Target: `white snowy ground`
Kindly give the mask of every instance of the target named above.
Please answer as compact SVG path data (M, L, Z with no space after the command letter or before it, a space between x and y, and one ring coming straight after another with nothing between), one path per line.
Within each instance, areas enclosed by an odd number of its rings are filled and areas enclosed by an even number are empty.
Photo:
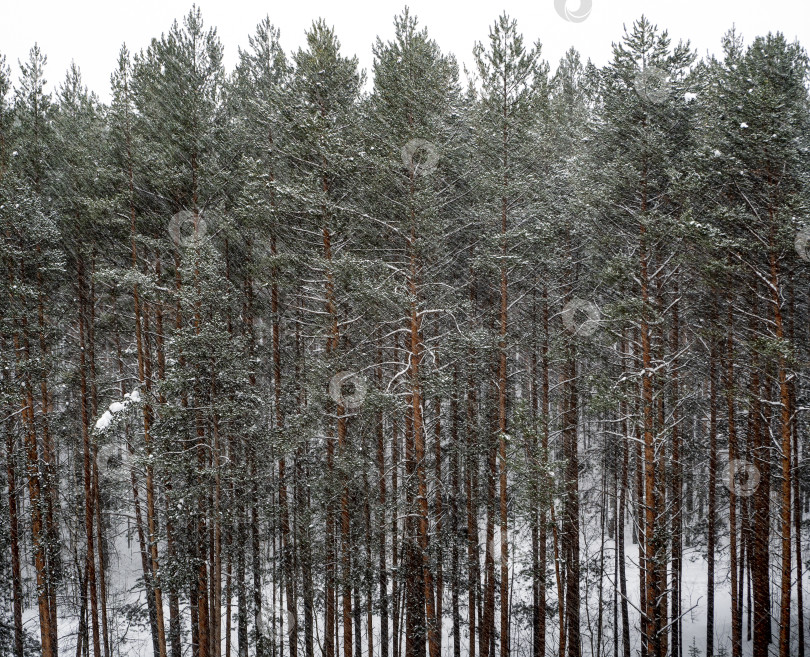
M151 640L145 611L138 617L128 613L124 607L145 609L143 594L135 586L141 571L137 537L133 529L128 540L125 520L121 532L115 541L115 553L110 556L114 581L108 582L111 631L114 657L151 656ZM706 657L706 592L707 564L704 556L694 549L688 548L684 551L682 604L683 610L683 655L688 656L694 643L701 657ZM590 539L581 538L582 558L582 611L581 618L583 655L589 657L594 654L597 635L598 582L595 576L599 560L598 526L589 528ZM728 532L720 527L715 569L715 655L730 654L730 588L728 568ZM520 602L529 603L532 595L525 579L520 579L529 559L530 535L526 527L510 527L510 572L516 589L511 593L513 609ZM628 595L630 607L632 654L637 656L639 647L638 620L638 547L632 541L632 524L625 525ZM612 655L614 540L606 540L604 546L605 579L603 585L602 655ZM65 600L59 600L59 650L62 655L75 655L78 618L65 615ZM525 616L514 614L511 628L512 654L516 657L528 657L531 653L531 633ZM449 588L445 585L442 654L452 655L452 626ZM551 611L548 621L547 656L556 655L558 649L557 618ZM780 547L772 540L772 581L771 598L775 611L779 600L778 575L775 568ZM34 636L39 637L37 608L32 606L25 610L24 623ZM462 655L468 654L466 631L466 588L460 594L462 623ZM803 558L805 569L803 588L805 595L805 626L810 618L807 608L810 583L806 565L810 560L810 552L805 548ZM746 640L747 602L743 633L743 655L752 655L752 644ZM796 640L796 591L794 587L793 599L792 638ZM379 648L379 616L374 617L375 654ZM265 607L269 615L271 607L271 588L268 582L265 593ZM549 598L555 598L553 569L550 563ZM323 619L318 615L317 620L316 650L321 638ZM363 654L368 653L364 612L363 617ZM188 633L188 609L180 608L185 623L183 632ZM233 616L232 647L236 646L236 624ZM449 553L445 565L445 583L449 578ZM33 574L30 564L26 564L29 583ZM778 623L774 620L774 637L778 636ZM282 617L285 633L289 621ZM598 525L598 516L588 523ZM592 569L585 568L590 559ZM163 613L168 618L168 607Z

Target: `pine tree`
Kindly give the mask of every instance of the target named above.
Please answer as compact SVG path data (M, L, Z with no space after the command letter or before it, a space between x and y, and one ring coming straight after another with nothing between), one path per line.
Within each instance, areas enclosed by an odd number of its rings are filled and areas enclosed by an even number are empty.
M49 336L45 323L45 298L55 281L53 267L62 260L52 252L47 236L53 229L52 221L35 228L41 235L28 246L34 250L34 257L25 257L14 277L20 279L19 284L33 293L35 302L30 315L21 317L21 342L15 344L15 350L22 349L25 360L32 359L25 372L27 428L26 448L28 456L29 500L32 506L32 530L35 547L42 650L49 657L58 653L57 621L57 589L61 573L56 497L57 483L54 461L55 451L48 414L52 401L49 391L51 360L49 353ZM30 50L28 62L21 64L20 86L16 88L12 140L18 144L15 168L20 185L31 190L26 193L29 216L37 224L42 224L35 214L46 213L39 201L47 183L46 163L52 138L50 126L51 98L45 91L44 67L48 60L36 45ZM42 463L40 464L37 431L41 432Z
M623 42L614 46L614 60L605 72L604 121L596 133L600 152L624 143L623 148L601 161L608 165L599 176L614 193L615 224L635 244L632 257L636 263L626 262L621 266L636 268L623 289L634 296L622 304L636 328L640 341L636 346L638 375L640 379L640 432L643 442L643 474L639 504L642 509L643 547L641 570L642 654L654 657L666 653L667 636L666 579L667 541L664 469L664 437L667 430L663 402L666 382L653 371L667 363L666 342L659 328L664 320L664 267L669 255L662 241L671 229L672 217L678 217L678 206L668 201L675 189L674 168L684 142L669 137L672 128L678 135L683 102L674 99L674 90L680 90L685 69L695 59L687 44L681 43L672 50L667 32L660 32L643 16L626 34ZM672 606L680 606L676 598Z
M374 88L370 101L370 126L375 139L373 160L377 166L375 189L388 190L376 203L373 211L390 240L385 257L396 277L397 293L395 323L406 337L407 386L402 390L408 406L405 412L405 527L402 581L405 588L405 655L423 655L426 640L431 657L436 657L441 649L440 586L435 578L440 572L441 545L431 545L427 472L429 453L426 447L428 431L425 411L428 407L427 389L439 382L431 377L425 361L430 338L425 327L441 322L442 317L430 318L428 298L433 306L448 296L438 285L442 269L452 261L438 237L444 233L454 210L457 189L454 151L461 101L456 60L443 54L407 10L394 19L395 39L384 44L379 38L374 47ZM436 459L441 459L441 428L435 430ZM439 419L441 407L437 397L436 423Z
M330 372L325 381L307 382L316 385L322 397L326 382L340 371L342 345L341 326L346 318L340 283L340 253L347 245L347 223L351 217L352 158L355 152L353 128L356 124L356 101L361 82L356 59L340 55L340 45L333 30L322 21L317 21L307 33L307 50L300 49L293 55L294 73L291 83L288 119L295 146L290 155L293 161L291 188L291 211L306 229L299 237L304 243L301 254L315 264L316 275L323 285L322 290L306 290L308 297L322 299L323 311L307 307L307 312L322 312L324 319L318 319L312 329L323 339L317 349L324 354L319 369L321 373ZM326 409L329 416L326 441L327 486L339 486L341 490L339 513L330 499L325 508L326 549L324 654L334 657L338 623L336 613L339 581L342 599L343 657L352 657L352 560L350 540L351 522L349 487L344 473L337 472L336 458L342 462L349 451L347 413L338 395L334 406ZM336 521L340 524L339 541L340 570L335 569ZM310 240L309 234L321 236L320 246Z
M507 507L507 429L509 302L509 276L519 263L519 256L510 247L510 237L525 221L525 204L518 201L527 182L525 176L532 166L530 141L538 110L543 71L539 62L539 45L526 51L515 21L502 14L490 31L488 50L480 43L474 49L482 87L477 128L478 136L476 159L482 173L476 179L485 204L480 213L496 212L500 220L498 234L499 305L497 324L497 432L499 472L500 576L500 635L501 657L507 657L510 651L509 628L510 624ZM486 594L487 615L492 619L482 629L486 638L494 628L494 572L488 571L487 576L491 582ZM482 656L487 657L489 641L482 638ZM493 565L494 556L488 553L486 562ZM493 548L488 541L487 551L491 552Z

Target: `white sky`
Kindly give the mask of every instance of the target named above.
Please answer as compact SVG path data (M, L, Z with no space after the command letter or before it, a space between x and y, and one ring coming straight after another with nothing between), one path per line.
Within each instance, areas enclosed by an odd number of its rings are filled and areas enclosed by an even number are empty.
M541 40L544 54L554 69L561 55L572 45L597 64L605 64L611 56L611 42L621 39L623 28L644 13L661 28L667 28L674 42L689 39L700 55L718 51L721 37L734 23L748 43L756 36L779 30L790 40L798 39L806 48L810 47L810 2L803 0L592 0L591 14L581 23L568 22L556 13L553 0L502 0L492 3L478 1L410 0L409 7L445 51L453 52L462 64L470 65L473 42L486 39L489 27L503 9L516 19L527 41ZM103 99L109 99L109 76L114 67L119 48L124 41L134 53L143 48L188 12L193 0L0 0L0 54L4 54L16 78L18 60L24 59L35 41L49 58L46 73L50 89L61 82L72 59L80 66L86 84ZM326 0L198 0L207 26L215 26L225 47L225 63L228 70L234 65L238 46L246 47L247 37L266 14L281 31L282 44L288 52L304 44L304 33L314 18L323 17L335 27L345 53L358 55L361 67L370 69L372 61L371 47L377 35L387 40L393 33L393 16L403 9L405 0L330 1ZM579 0L568 0L570 9L576 11Z

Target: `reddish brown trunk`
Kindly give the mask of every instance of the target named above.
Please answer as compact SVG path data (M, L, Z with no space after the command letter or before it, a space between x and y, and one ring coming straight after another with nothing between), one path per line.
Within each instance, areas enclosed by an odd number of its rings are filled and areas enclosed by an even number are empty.
M14 657L23 657L23 637L22 606L23 602L22 593L21 563L20 559L18 512L19 504L16 480L15 455L15 436L12 423L12 412L8 412L6 430L6 470L8 491L9 521L12 575L12 601L14 625ZM4 368L4 379L8 386L10 377L8 368ZM4 350L6 345L4 340L3 345Z
M649 289L647 240L646 239L646 226L642 223L640 229L640 269L641 293L643 306L641 320L642 376L642 401L644 464L644 569L645 594L644 617L642 621L642 632L647 654L653 657L658 657L660 650L660 638L655 629L655 620L660 618L659 607L660 588L657 577L656 555L656 463L653 406L653 385L652 352L650 341L650 329L647 317L650 302Z
M640 657L648 657L648 645L645 638L647 630L647 595L646 578L647 574L645 562L646 542L644 524L645 520L644 503L644 469L643 450L639 425L636 423L635 432L636 448L635 453L637 525L636 532L638 541L639 561L639 601L641 638L640 645Z
M400 597L398 567L400 563L399 546L398 548L399 534L398 526L399 522L397 510L392 513L391 533L392 537L392 564L396 570L392 580L392 589L393 607L392 612L393 634L393 657L399 657L400 653ZM399 442L399 429L397 412L394 412L392 418L392 470L391 474L392 480L392 499L398 502ZM394 338L393 359L395 363L399 364L398 338L396 334Z
M799 432L798 413L792 409L797 409L796 389L797 385L795 375L789 382L791 416L792 454L793 491L793 510L796 556L797 588L796 592L797 632L797 657L804 657L805 648L804 625L803 576L801 546L801 479L799 475ZM789 292L787 331L788 338L792 343L796 338L795 288L789 280L787 284Z
M790 392L787 376L787 365L784 352L780 350L778 361L778 371L779 393L781 407L780 420L780 456L782 481L780 518L781 522L781 586L779 650L780 657L790 657L790 615L791 585L791 533L792 529L791 516L791 415ZM771 233L770 256L771 291L775 338L780 342L784 337L784 330L780 294L780 279L778 262L776 258L775 227ZM772 227L776 220L771 215Z
M565 401L563 421L564 427L564 443L566 452L565 481L565 502L563 523L564 553L566 569L565 616L567 657L580 657L581 652L580 615L579 508L578 476L579 472L578 455L578 394L576 381L577 373L575 354L572 346L567 374L567 397Z
M507 472L506 448L507 410L507 363L506 344L508 325L508 283L506 266L502 266L500 272L500 305L499 322L498 405L499 463L500 559L501 572L500 581L500 609L501 657L509 657L509 604L508 585L509 581L508 558ZM501 257L505 262L507 253L505 236L507 231L507 211L508 199L504 195L501 200ZM504 168L503 181L504 188L508 185L507 166L506 77L504 75L504 109L503 164Z
M453 383L450 407L451 427L450 431L451 487L450 506L451 524L451 608L453 643L453 657L460 657L462 640L461 631L460 596L461 581L460 574L459 528L460 513L459 502L461 498L461 479L460 472L461 440L459 434L460 424L459 401L459 368L457 363L453 372Z
M419 564L412 576L420 570L423 583L423 593L412 595L408 613L424 615L424 620L415 618L413 650L415 655L422 653L422 626L425 622L430 657L440 657L433 577L429 560L429 517L425 460L425 435L420 365L424 348L421 326L422 318L419 310L421 265L416 250L417 229L415 207L411 205L409 214L410 232L408 243L409 265L407 284L411 297L409 317L410 351L408 372L410 385L409 396L413 443L413 452L416 482L416 496L418 520L416 527L419 556ZM415 192L415 170L411 170L409 198L413 199Z
M770 592L769 586L770 487L768 482L770 475L770 448L766 436L768 427L763 427L762 419L763 409L760 400L764 390L759 378L759 354L754 349L751 367L750 397L751 401L749 432L750 431L749 443L752 447L755 467L759 470L761 482L754 492L752 529L750 533L751 547L750 558L753 595L753 657L768 657L768 648L771 638ZM755 319L757 315L757 295L752 293L751 319L752 329L756 328Z
M478 511L478 442L477 419L477 383L474 373L475 363L475 350L471 347L468 352L468 372L466 384L467 393L466 414L466 435L465 481L468 572L468 618L469 632L468 643L469 657L476 657L476 638L482 634L481 623L477 623L478 589L480 578ZM476 308L477 303L474 273L471 267L469 292L471 308ZM483 651L479 653L483 656Z
M709 469L708 512L707 522L708 526L707 553L707 607L706 650L707 655L714 655L714 618L715 558L716 534L715 528L716 518L717 430L716 361L717 356L715 343L713 338L710 350L709 375L710 400L709 441Z
M79 366L83 452L83 469L85 516L86 561L87 581L90 598L90 623L92 631L94 657L100 657L101 653L99 628L93 521L94 517L94 500L92 478L92 463L90 439L87 380L86 373L86 356L87 350L85 336L85 286L83 257L78 255L78 298L79 310L78 317L80 360Z
M679 276L680 272L675 270L674 296L676 300L673 304L671 344L672 360L672 438L671 517L672 564L671 607L671 654L675 657L680 657L682 647L681 596L682 562L682 479L679 382L679 360L678 355L680 348L679 300L680 296ZM626 611L626 600L622 600L624 614Z
M442 530L443 526L442 457L441 434L441 398L437 397L435 401L436 415L434 438L435 472L435 520L436 550L435 612L436 624L436 631L435 635L437 655L441 655L442 623L443 615L442 603L444 591L443 570Z
M24 380L22 404L22 413L25 430L26 464L31 515L31 525L34 560L36 576L42 657L54 657L52 618L50 607L49 582L44 544L45 540L41 511L41 492L39 454L34 416L34 405L30 379L26 376ZM18 363L18 378L20 375L20 347L18 338L16 333L14 339ZM27 340L25 340L25 359L29 358Z
M737 530L737 503L736 486L730 480L729 493L729 537L730 559L732 635L732 657L741 657L742 651L741 633L742 629L740 608L738 604L738 553ZM727 318L728 324L726 356L726 387L729 452L729 464L734 463L738 459L734 399L733 299L730 293L728 299ZM732 475L729 469L729 477Z
M99 475L97 459L98 447L94 441L91 452L92 482L92 491L95 521L96 540L95 545L98 562L98 590L101 619L102 644L105 657L109 657L110 653L107 614L106 585L104 544L101 499L99 484ZM96 295L95 290L96 250L94 246L91 261L89 296L85 317L89 317L87 321L87 335L90 381L90 398L93 418L98 415L97 377L96 372L95 343L95 317Z
M551 519L555 569L555 577L558 596L559 634L559 655L565 655L567 634L566 629L565 606L565 597L566 591L564 585L564 574L560 566L561 560L559 531L555 515L553 500L549 507Z
M625 544L625 534L624 530L629 471L629 435L627 418L628 412L627 403L623 400L620 407L622 419L622 466L618 513L617 518L618 572L621 602L622 640L623 657L630 657L631 648L630 644L629 617L626 576ZM627 371L624 362L624 355L626 351L625 337L623 332L622 339L623 371ZM678 657L678 653L673 652L673 657Z
M475 477L474 473L478 467L476 422L475 418L476 408L476 397L475 380L471 373L467 383L467 398L466 413L467 433L465 477L466 499L468 568L468 613L469 635L468 640L470 657L476 657L476 635L478 631L476 622L477 592L479 576L478 534L476 494Z
M379 495L378 528L379 554L379 592L380 614L380 645L381 657L388 657L389 645L388 590L388 583L386 539L386 515L387 495L385 465L384 417L382 410L377 419L377 455ZM382 348L378 346L376 374L378 389L382 390L383 369L382 365L383 359ZM370 657L374 654L370 652Z
M495 444L490 438L486 447L487 458L486 475L486 540L484 566L483 616L481 630L480 653L482 657L491 657L490 647L494 632L495 580L494 557L494 520L496 512L495 505L495 491L497 470L496 459L497 449Z
M349 571L350 560L348 540L349 527L348 500L347 491L344 487L341 499L341 560L342 574L344 581L343 592L344 657L352 657L351 598ZM327 558L325 620L325 640L327 657L334 657L333 646L338 634L335 630L337 619L334 601L336 597L334 567L335 557L333 545L334 525L334 511L327 508ZM326 345L327 355L336 352L339 342L339 336L333 277L331 270L331 232L326 224L327 214L325 207L323 213L324 226L322 232L324 258L327 264L326 279L326 311L330 319L330 329ZM337 415L338 450L342 450L345 442L345 419L342 406L338 404ZM327 466L330 473L334 473L334 439L327 436ZM324 176L323 181L323 192L328 192L328 184Z
M546 475L548 468L548 459L550 420L549 339L549 308L547 288L543 286L543 341L541 351L542 385L541 416L541 462L544 478L544 497L550 500L551 483ZM539 521L538 544L538 559L540 571L540 586L538 596L538 623L537 632L538 636L537 649L538 657L545 657L546 651L546 629L547 589L546 578L547 556L547 505L553 505L553 501L547 502L543 500ZM563 627L562 622L560 626L562 632ZM559 576L557 583L559 588Z
M42 493L45 499L44 530L47 541L45 546L48 575L47 581L49 602L51 645L55 657L58 653L56 584L58 577L59 547L61 542L58 526L55 519L55 509L59 508L56 486L56 480L53 463L54 449L49 427L48 414L50 407L50 397L48 391L47 368L43 368L40 374L40 387L42 442L43 449L42 454ZM37 268L37 306L38 338L41 354L45 357L49 353L45 336L46 332L44 307L45 303L44 281L41 268ZM38 244L36 248L38 257L42 257L41 248Z

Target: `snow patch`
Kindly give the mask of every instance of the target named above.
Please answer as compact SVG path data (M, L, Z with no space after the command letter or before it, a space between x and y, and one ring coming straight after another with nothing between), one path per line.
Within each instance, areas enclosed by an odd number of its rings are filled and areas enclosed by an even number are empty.
M97 421L95 425L96 430L102 431L108 428L113 418L113 416L109 409L102 414L102 415Z
M118 413L126 409L130 403L140 401L140 391L136 388L130 393L125 393L123 401L115 401L110 404L108 409L102 414L96 422L95 427L96 431L103 431L107 429L112 422L114 414Z

